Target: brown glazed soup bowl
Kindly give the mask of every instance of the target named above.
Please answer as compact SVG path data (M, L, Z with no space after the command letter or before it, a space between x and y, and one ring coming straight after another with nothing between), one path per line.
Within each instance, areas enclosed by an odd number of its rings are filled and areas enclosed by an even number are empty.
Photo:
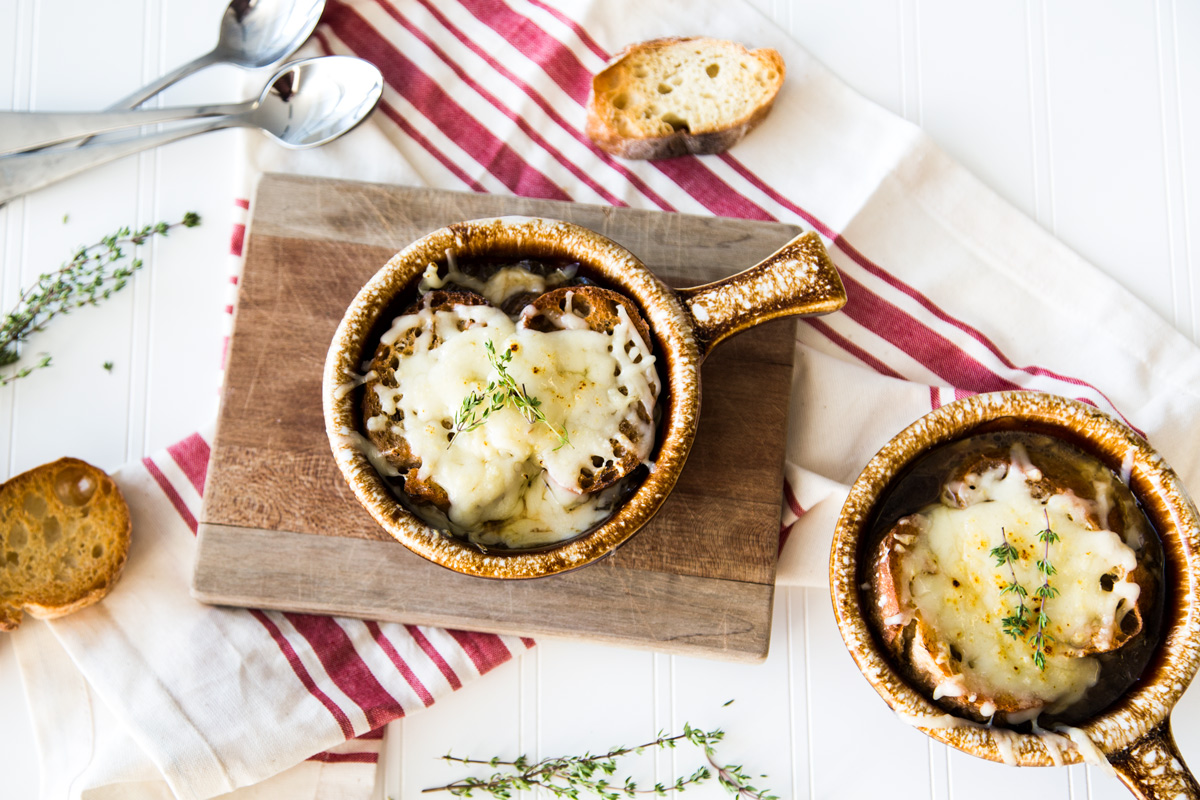
M991 729L981 725L948 726L949 715L911 687L892 666L868 622L860 566L875 511L894 480L921 454L990 426L1025 428L1058 436L1093 454L1119 475L1129 474L1127 483L1161 538L1166 590L1160 641L1144 673L1113 705L1078 725L1136 796L1146 798L1200 798L1200 787L1187 769L1171 735L1168 716L1200 665L1200 521L1195 507L1174 472L1140 435L1092 406L1061 397L1029 392L1005 392L969 397L933 411L897 435L869 462L851 489L837 525L830 557L831 594L838 626L849 652L871 685L897 713L931 737L972 755L995 761L1005 760ZM1022 766L1047 766L1055 762L1040 736L1016 732L1004 736L1012 748L1010 761ZM1083 760L1076 748L1062 749L1061 758L1068 764Z
M700 364L720 341L759 323L785 316L826 314L840 309L847 300L839 276L816 233L803 233L755 267L715 283L676 291L667 287L630 252L596 232L565 222L539 218L506 217L462 222L434 231L400 251L365 285L347 309L328 352L323 381L323 403L327 434L338 466L359 501L388 533L419 555L457 572L491 578L515 579L545 576L581 567L615 550L653 517L674 486L688 456L696 430L700 406ZM460 258L564 259L581 263L581 274L632 299L648 323L663 387L653 468L629 498L600 526L558 544L530 550L487 551L428 525L407 509L372 466L360 445L362 426L358 392L348 391L373 355L381 327L416 297L416 286L428 264L445 262L447 249Z

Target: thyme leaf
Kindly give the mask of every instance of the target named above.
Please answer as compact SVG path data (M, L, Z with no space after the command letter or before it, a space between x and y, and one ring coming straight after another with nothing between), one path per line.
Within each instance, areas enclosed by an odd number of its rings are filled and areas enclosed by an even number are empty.
M22 347L32 335L45 329L50 320L88 305L97 305L125 287L136 272L144 266L142 259L134 257L126 263L125 246L140 246L154 236L167 236L172 229L181 226L190 228L200 224L200 215L188 211L180 221L173 223L161 222L135 230L124 227L91 245L77 248L70 259L53 272L42 274L34 284L23 290L16 304L4 317L0 329L0 367L12 365L20 359ZM51 357L43 353L39 360L33 364L0 376L0 386L29 375L35 370L51 366Z
M523 755L510 761L495 757L484 760L460 757L447 753L443 758L446 762L506 768L485 778L469 777L440 786L423 789L425 793L446 791L456 796L469 797L477 791L499 798L512 798L513 792L539 788L558 798L578 798L583 791L609 800L647 795L663 796L669 791L681 792L690 786L700 784L713 778L733 796L747 800L778 800L777 796L751 785L751 778L741 765L721 765L717 759L715 747L725 736L721 730L706 732L685 723L683 733L669 736L661 732L654 740L633 747L617 746L602 754L585 753L579 756L561 756L532 761ZM628 755L639 755L650 749L674 749L678 743L688 743L702 750L708 763L669 784L659 782L652 787L641 787L631 777L617 778L617 758Z
M541 408L541 400L529 394L523 384L518 385L507 369L513 358L513 350L506 349L498 355L493 342L487 341L484 346L490 363L497 374L497 379L490 381L482 392L473 390L469 393L455 413L454 424L450 439L451 446L458 434L471 431L483 425L493 413L500 411L507 405L511 405L531 424L543 423L555 434L559 441L557 449L570 444L565 425L561 431L549 422Z

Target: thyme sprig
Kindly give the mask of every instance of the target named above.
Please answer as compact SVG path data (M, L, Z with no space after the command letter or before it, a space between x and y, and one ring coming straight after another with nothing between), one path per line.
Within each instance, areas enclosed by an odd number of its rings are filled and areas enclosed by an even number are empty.
M1059 535L1051 529L1047 510L1045 513L1046 527L1037 534L1038 540L1044 543L1043 558L1036 561L1037 569L1043 577L1043 582L1035 591L1035 595L1038 599L1037 628L1029 640L1035 651L1033 658L1035 664L1041 671L1046 668L1045 654L1045 645L1054 638L1045 632L1049 624L1049 619L1046 608L1048 601L1059 594L1058 589L1050 585L1050 577L1057 573L1050 559L1050 545L1060 540Z
M1003 618L1002 623L1004 633L1015 639L1024 636L1030 624L1028 617L1029 610L1025 603L1027 591L1020 583L1017 578L1014 565L1019 556L1018 550L1007 540L1006 532L1002 526L1002 544L992 549L990 553L996 560L996 567L1008 566L1011 578L1001 591L1001 596L1011 593L1018 597L1018 607L1014 613Z
M1044 509L1045 528L1037 533L1036 539L1044 544L1043 557L1035 562L1037 570L1043 579L1041 585L1033 592L1037 602L1036 615L1036 628L1026 641L1034 648L1033 663L1043 672L1046 667L1046 645L1054 640L1046 631L1050 623L1046 608L1048 601L1059 594L1058 589L1050 585L1050 578L1057 572L1050 559L1050 545L1059 541L1059 535L1051 529L1048 510ZM1015 563L1019 558L1019 552L1007 539L1006 531L1001 527L1002 543L989 552L994 557L998 568L1007 566L1011 577L1002 590L1001 596L1011 593L1018 597L1018 606L1015 612L1002 618L1003 632L1013 638L1024 638L1032 623L1028 615L1034 610L1026 606L1027 590L1020 584L1015 572Z
M91 245L78 247L69 261L63 263L57 271L42 274L35 283L23 290L16 304L4 317L0 330L0 367L12 365L20 359L22 347L32 335L45 329L51 319L88 305L97 305L125 287L134 274L144 266L143 260L135 257L127 263L121 263L126 257L125 246L141 246L153 236L167 236L171 229L181 226L190 228L200 224L200 215L188 211L180 221L173 223L161 222L135 230L124 227ZM0 376L0 387L14 380L26 377L34 371L51 365L51 357L44 353L36 363Z
M558 449L570 443L565 425L561 431L549 422L541 408L541 400L529 394L523 384L519 385L506 369L513 359L513 351L506 348L502 354L497 354L493 342L487 341L484 346L490 363L497 374L497 379L489 382L483 392L472 390L455 414L454 425L450 439L451 445L459 433L468 432L482 426L492 414L511 404L530 424L543 423L556 435L559 441Z
M443 758L446 762L508 768L485 778L466 778L442 786L427 788L423 792L447 791L456 796L471 797L476 790L498 798L511 798L514 791L540 788L559 798L578 798L581 792L591 793L606 800L616 800L644 795L665 796L668 791L683 792L687 787L705 782L715 776L719 784L736 797L748 800L779 800L776 796L752 786L750 777L740 765L720 765L716 758L715 745L725 737L721 730L706 732L685 723L683 733L671 736L661 733L652 741L633 747L617 746L602 754L552 757L533 762L523 756L511 761L498 759L479 760L446 754ZM679 742L689 743L702 750L710 766L702 766L671 784L657 783L652 787L641 787L630 777L615 777L618 758L632 754L639 755L648 749L674 749Z

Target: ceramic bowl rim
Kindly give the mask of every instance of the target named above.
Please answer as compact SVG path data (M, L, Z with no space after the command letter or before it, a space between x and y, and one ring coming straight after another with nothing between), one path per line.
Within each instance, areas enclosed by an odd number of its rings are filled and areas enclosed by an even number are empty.
M689 316L678 296L626 249L595 231L568 222L534 217L508 216L458 222L432 231L399 251L365 284L348 307L334 335L324 367L322 394L326 432L339 469L357 498L387 532L418 555L457 572L489 578L536 578L579 568L609 554L651 520L673 488L689 453L699 413L699 355ZM610 518L591 532L550 549L532 552L488 553L442 534L413 515L391 494L361 447L354 393L347 388L363 373L364 349L381 316L395 299L413 287L429 263L439 261L450 247L465 258L488 253L522 254L528 257L569 256L602 273L605 281L638 303L656 341L656 356L664 364L660 372L666 379L664 415L654 468L628 500Z
M1184 607L1176 619L1167 615L1156 661L1164 666L1148 680L1139 682L1113 706L1079 727L1106 753L1118 752L1144 737L1168 715L1200 666L1200 522L1194 505L1174 472L1143 438L1122 423L1089 404L1038 392L1018 391L973 395L932 411L896 435L870 461L852 487L839 518L830 555L830 588L837 624L849 652L863 674L893 710L928 735L965 752L994 761L1007 760L992 736L984 726L937 727L940 718L950 718L896 673L877 644L861 608L857 575L857 547L869 523L875 501L909 462L932 447L960 438L986 422L1011 417L1069 431L1099 449L1101 436L1112 452L1123 446L1130 461L1131 485L1162 535L1165 558L1183 558L1177 569L1184 583L1178 587ZM1040 766L1055 763L1043 741L1033 734L1014 733L1009 739L1017 765ZM1077 763L1082 759L1074 749L1062 754L1066 763Z

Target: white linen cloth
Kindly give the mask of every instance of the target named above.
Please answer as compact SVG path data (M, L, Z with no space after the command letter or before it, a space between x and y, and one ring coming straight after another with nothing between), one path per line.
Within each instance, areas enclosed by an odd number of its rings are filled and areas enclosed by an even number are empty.
M1200 454L1187 446L1198 431L1200 352L1133 297L1001 200L936 148L920 130L857 96L754 10L736 1L653 3L618 0L551 4L543 0L332 0L310 51L357 54L380 65L388 82L380 109L363 129L318 151L290 154L253 140L249 176L265 169L794 223L820 231L846 283L850 300L844 312L798 324L784 519L788 532L778 575L781 584L824 584L831 529L847 487L880 445L923 413L965 394L1022 387L1079 397L1119 416L1144 433L1190 485L1200 480ZM205 609L187 598L189 536L136 465L118 475L138 513L134 554L126 577L100 606L46 626L29 625L17 636L51 783L45 797L160 797L203 797L261 780L347 738L303 680L291 681L298 660L323 692L338 690L337 666L320 661L311 629L282 615ZM713 33L782 52L789 76L768 121L727 154L654 163L618 161L593 147L583 134L589 77L626 44L658 36ZM56 663L75 678L75 695L88 698L96 731L106 717L116 721L89 744L79 732L64 737L62 718L79 709L54 704L40 671ZM334 705L356 711L350 733L361 734L383 713L362 690L347 684ZM295 777L311 797L365 796L365 776L320 785L323 775ZM358 632L353 649L362 662L385 656L366 623L337 621L340 630ZM82 751L108 752L118 727L145 755L107 763ZM413 690L400 672L373 660L371 670L390 695ZM290 663L264 618L298 651ZM480 668L464 649L456 670L476 674ZM517 654L529 643L504 638L503 651Z

